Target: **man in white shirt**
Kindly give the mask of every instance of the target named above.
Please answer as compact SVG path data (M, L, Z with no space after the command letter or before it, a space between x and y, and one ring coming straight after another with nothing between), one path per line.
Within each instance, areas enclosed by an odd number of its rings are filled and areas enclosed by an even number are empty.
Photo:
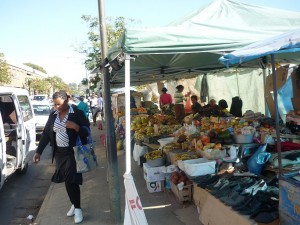
M93 95L91 101L91 109L93 116L93 124L95 127L96 123L96 119L99 112L100 112L102 121L103 119L103 99L101 95L97 99L97 95Z

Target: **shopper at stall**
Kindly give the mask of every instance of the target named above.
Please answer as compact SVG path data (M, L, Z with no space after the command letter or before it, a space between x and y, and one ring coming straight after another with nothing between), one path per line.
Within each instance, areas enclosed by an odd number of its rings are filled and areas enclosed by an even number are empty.
M184 120L185 114L184 105L184 101L186 101L186 97L188 97L191 93L189 92L185 95L183 95L184 86L183 85L180 85L176 86L176 88L177 90L174 95L174 99L175 107L174 105L175 113L175 119L180 123L182 123L183 118Z
M168 89L167 91L167 88L163 87L161 91L163 93L160 96L159 103L161 110L164 111L171 105L173 100L172 99L172 98L171 94L167 93Z

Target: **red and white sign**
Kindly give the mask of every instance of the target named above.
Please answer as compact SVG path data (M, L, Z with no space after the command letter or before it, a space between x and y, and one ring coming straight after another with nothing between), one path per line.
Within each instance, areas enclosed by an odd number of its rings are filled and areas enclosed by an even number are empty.
M148 225L148 224L142 205L138 194L135 185L133 178L131 174L132 173L128 174L124 173L125 197L125 202L126 202L124 218L124 225Z

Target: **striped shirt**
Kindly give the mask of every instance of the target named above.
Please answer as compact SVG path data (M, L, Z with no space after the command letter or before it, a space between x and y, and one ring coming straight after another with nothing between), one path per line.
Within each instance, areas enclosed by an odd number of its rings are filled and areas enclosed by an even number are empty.
M174 103L177 104L183 104L184 102L182 101L186 100L186 99L182 93L183 92L175 92L174 95Z
M62 121L60 120L59 116L59 112L57 111L56 110L54 114L57 114L57 116L54 122L54 125L53 130L56 134L56 142L58 147L68 147L69 145L69 139L68 135L66 131L66 121L67 123L69 113L74 113L74 111L72 107L69 107L69 111L68 112L65 116Z

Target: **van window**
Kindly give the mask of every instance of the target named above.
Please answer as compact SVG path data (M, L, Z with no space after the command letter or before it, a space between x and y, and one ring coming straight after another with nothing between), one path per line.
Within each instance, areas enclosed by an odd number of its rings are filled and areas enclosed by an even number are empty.
M32 110L30 106L29 98L28 97L24 95L25 96L19 95L21 96L17 96L20 104L23 117L23 118L25 122L33 118L33 114Z

